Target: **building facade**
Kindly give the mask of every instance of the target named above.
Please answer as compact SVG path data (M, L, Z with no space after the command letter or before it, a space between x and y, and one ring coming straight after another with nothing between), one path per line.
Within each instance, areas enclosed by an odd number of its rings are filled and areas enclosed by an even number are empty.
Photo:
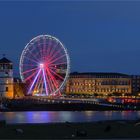
M0 98L3 97L9 98L13 98L14 93L13 84L13 65L11 61L4 57L1 59L0 60Z
M106 95L114 93L119 93L126 94L124 93L131 94L132 92L131 82L131 78L129 75L118 73L79 73L75 72L70 74L70 77L66 84L66 92L67 94L71 93L84 94L93 94L95 93L100 94L104 94Z

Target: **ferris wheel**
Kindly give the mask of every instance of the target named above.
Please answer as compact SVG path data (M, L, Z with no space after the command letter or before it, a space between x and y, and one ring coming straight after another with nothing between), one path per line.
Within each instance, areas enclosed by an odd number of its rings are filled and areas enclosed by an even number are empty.
M19 68L20 72L21 80L26 83L28 91L27 93L28 95L39 96L44 96L57 95L61 90L65 84L69 74L70 65L69 56L66 49L60 41L56 38L52 36L48 35L39 35L31 40L25 47L21 54Z

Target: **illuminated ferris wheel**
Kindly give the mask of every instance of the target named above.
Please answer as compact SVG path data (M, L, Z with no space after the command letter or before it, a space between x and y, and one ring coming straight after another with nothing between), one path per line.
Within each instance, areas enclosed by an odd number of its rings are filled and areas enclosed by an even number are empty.
M69 74L69 70L70 66L69 57L66 49L60 41L56 38L52 36L48 35L40 35L34 38L27 44L22 52L20 60L20 67L19 65L20 71L20 75L23 82L25 82L28 87L28 95L44 96L57 95L63 87L64 86Z

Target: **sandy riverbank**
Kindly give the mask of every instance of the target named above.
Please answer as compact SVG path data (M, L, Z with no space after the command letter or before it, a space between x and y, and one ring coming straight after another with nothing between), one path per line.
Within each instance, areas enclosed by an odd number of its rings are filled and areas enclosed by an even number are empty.
M90 138L94 139L95 138L101 138L99 139L106 138L108 139L113 138L140 138L140 121L105 121L105 122L77 123L71 123L67 122L63 123L58 123L38 124L5 124L3 121L0 125L0 138L14 139L18 138L19 139L42 139L40 138L47 139L70 139L68 138L77 139L82 138L86 139Z

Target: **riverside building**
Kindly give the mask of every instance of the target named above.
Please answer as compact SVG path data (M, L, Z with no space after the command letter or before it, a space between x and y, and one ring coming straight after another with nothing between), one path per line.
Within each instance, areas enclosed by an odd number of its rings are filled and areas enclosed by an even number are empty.
M110 94L115 93L130 94L132 93L131 78L131 76L125 74L119 73L84 73L80 73L74 72L76 73L71 73L70 76L69 80L67 81L66 88L66 94L74 93L79 94L94 94L94 93L107 95Z
M9 98L13 98L14 94L13 81L13 65L11 61L4 57L1 59L0 60L0 98L4 97Z

